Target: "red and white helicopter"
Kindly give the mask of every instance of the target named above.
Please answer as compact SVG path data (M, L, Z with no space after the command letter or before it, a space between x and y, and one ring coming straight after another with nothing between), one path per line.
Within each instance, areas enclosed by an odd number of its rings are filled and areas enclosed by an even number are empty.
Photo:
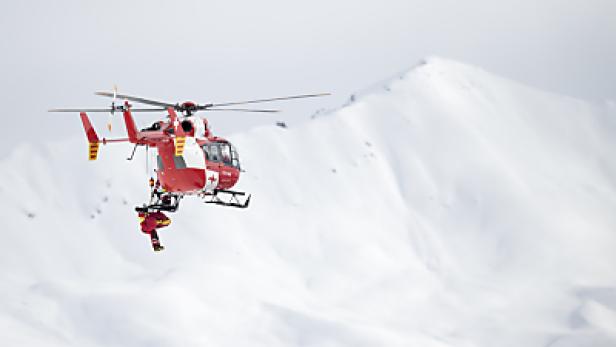
M232 207L247 208L250 201L250 194L245 199L246 193L230 190L238 181L241 170L238 153L234 146L228 141L211 133L207 119L194 116L197 111L227 111L273 113L279 110L262 109L228 108L230 106L324 96L329 93L309 94L235 102L199 104L194 102L171 103L116 93L115 87L113 92L97 92L96 95L113 98L110 108L92 109L53 109L49 112L79 112L89 144L89 160L96 160L100 143L129 142L135 145L130 160L138 146L157 149L157 180L150 178L151 197L149 202L137 207L137 212L150 213L165 211L176 212L183 196L191 195L203 198L206 203ZM112 115L116 112L122 112L128 137L119 139L100 139L87 116L87 112L107 112ZM167 119L155 122L149 127L139 130L133 118L134 112L167 112ZM152 106L148 108L133 108L129 101ZM116 104L117 98L125 100L120 106Z

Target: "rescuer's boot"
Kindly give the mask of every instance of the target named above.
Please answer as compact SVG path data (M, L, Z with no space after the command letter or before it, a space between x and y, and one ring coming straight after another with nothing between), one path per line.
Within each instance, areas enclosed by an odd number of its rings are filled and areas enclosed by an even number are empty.
M164 246L161 245L156 230L154 230L150 233L152 246L154 251L158 252L164 250Z

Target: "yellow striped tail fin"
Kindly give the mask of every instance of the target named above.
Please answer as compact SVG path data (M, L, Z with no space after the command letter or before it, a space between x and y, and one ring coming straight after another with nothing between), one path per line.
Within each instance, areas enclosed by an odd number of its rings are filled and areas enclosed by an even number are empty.
M89 160L92 161L97 159L97 156L100 143L98 142L89 142Z
M182 156L184 149L186 138L183 136L179 136L175 138L175 156Z

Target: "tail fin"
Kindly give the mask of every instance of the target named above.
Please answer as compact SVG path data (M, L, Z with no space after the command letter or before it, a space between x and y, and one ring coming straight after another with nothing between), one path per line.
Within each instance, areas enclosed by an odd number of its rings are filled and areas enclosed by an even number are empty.
M125 109L123 113L129 140L132 143L137 143L138 139L137 135L138 131L135 123L129 108L128 102L126 102L125 105Z
M89 160L96 160L98 152L100 141L98 136L85 112L81 112L80 115L84 128L89 144Z
M80 114L83 125L89 142L92 143L96 143L100 142L98 136L90 122L85 112L81 112Z

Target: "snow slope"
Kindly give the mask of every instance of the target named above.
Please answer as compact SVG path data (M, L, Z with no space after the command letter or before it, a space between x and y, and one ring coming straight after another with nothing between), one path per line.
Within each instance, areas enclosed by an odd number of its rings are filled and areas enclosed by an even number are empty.
M102 147L98 162L87 162L87 142L81 137L41 148L21 147L0 164L0 196L3 203L3 250L0 254L0 338L3 346L484 346L612 346L616 344L616 118L615 103L597 105L536 90L456 62L433 58L386 84L372 90L336 112L288 129L264 127L229 137L238 148L246 171L237 187L254 193L249 210L230 210L185 199L170 228L160 233L167 250L158 255L151 251L146 237L140 234L132 207L146 199L147 179L142 155L132 164L124 160L131 149L122 145Z

